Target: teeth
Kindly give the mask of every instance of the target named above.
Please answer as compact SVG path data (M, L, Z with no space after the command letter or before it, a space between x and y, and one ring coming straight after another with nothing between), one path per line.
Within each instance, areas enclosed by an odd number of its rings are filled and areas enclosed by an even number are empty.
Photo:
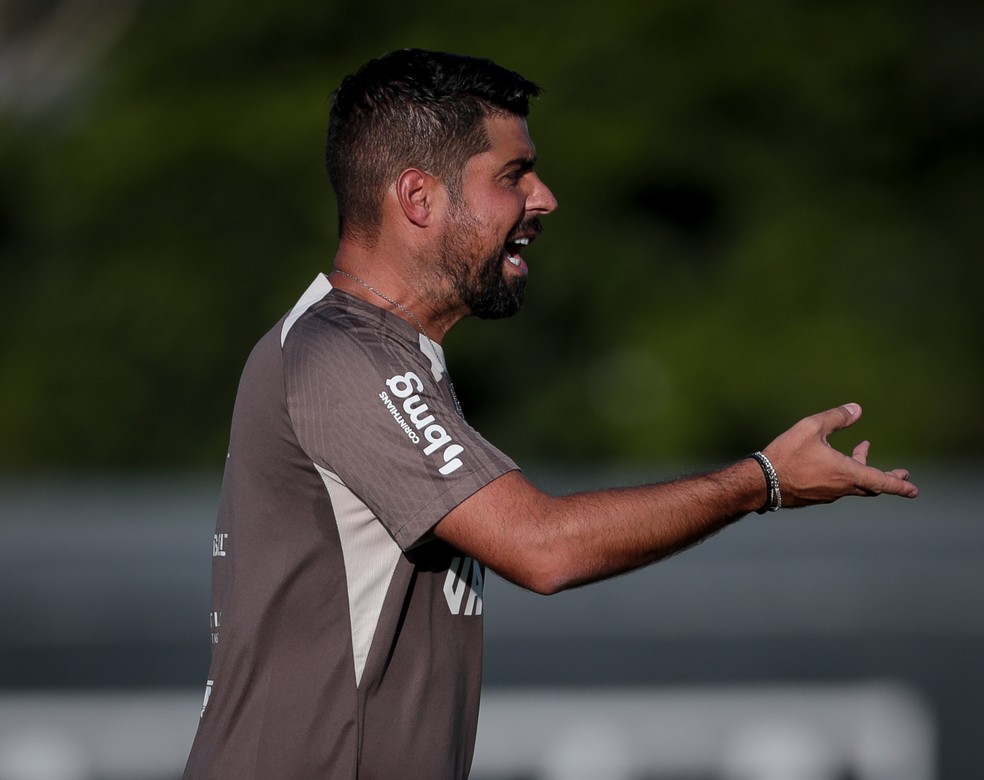
M513 265L516 267L522 267L523 260L519 255L519 248L527 246L530 244L530 237L524 237L507 241L507 245L511 245L517 248L515 254L507 248L505 255L506 259Z

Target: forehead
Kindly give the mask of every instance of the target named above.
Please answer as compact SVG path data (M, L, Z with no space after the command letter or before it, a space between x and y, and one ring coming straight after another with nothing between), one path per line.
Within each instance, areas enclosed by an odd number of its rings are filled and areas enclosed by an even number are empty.
M497 168L519 161L531 161L535 159L535 148L529 134L526 118L512 115L492 115L485 120L485 128L490 141L490 148L472 157L468 163L468 167Z

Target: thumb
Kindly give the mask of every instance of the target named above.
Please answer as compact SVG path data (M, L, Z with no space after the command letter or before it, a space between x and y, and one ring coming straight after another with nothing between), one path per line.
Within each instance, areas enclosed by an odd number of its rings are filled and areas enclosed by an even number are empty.
M820 413L822 434L825 437L831 433L847 428L854 424L860 419L862 412L860 405L853 403L848 403L822 413Z

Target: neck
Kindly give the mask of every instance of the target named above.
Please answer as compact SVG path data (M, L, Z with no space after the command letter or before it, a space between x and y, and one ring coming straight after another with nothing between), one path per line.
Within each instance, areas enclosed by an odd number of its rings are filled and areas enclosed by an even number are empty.
M383 282L374 282L374 276L365 277L346 269L336 267L329 276L333 286L342 289L366 302L389 311L404 319L420 332L436 343L441 343L450 326L442 327L438 318L428 315L428 307L419 300L413 300L417 296L402 295L394 290L408 290L407 286L402 284L396 285Z
M334 261L335 270L330 277L333 285L371 304L388 310L404 319L435 342L442 343L445 334L465 315L447 304L449 294L432 278L434 265L421 247L410 246L409 241L399 247L399 251L389 251L384 239L377 240L371 248L350 239L343 239L340 243Z

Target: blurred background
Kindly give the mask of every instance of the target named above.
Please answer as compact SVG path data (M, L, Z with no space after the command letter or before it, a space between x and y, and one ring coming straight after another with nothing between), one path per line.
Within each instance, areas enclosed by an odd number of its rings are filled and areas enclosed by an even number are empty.
M984 718L984 488L982 205L984 201L984 5L969 3L712 1L431 3L425 8L381 0L239 4L224 0L0 0L0 367L0 780L98 780L178 777L194 731L207 671L210 538L236 383L251 346L331 263L336 239L334 203L321 162L329 96L343 75L386 50L414 45L491 57L539 82L545 91L529 118L541 174L561 203L530 255L527 308L512 321L462 323L445 344L466 415L541 485L555 491L650 480L717 465L759 448L801 416L853 399L866 408L857 428L834 439L843 450L868 437L878 466L908 465L924 494L917 500L854 501L745 522L662 566L551 599L534 598L492 578L487 587L487 686L475 770L476 778L655 780L949 778L976 777Z

